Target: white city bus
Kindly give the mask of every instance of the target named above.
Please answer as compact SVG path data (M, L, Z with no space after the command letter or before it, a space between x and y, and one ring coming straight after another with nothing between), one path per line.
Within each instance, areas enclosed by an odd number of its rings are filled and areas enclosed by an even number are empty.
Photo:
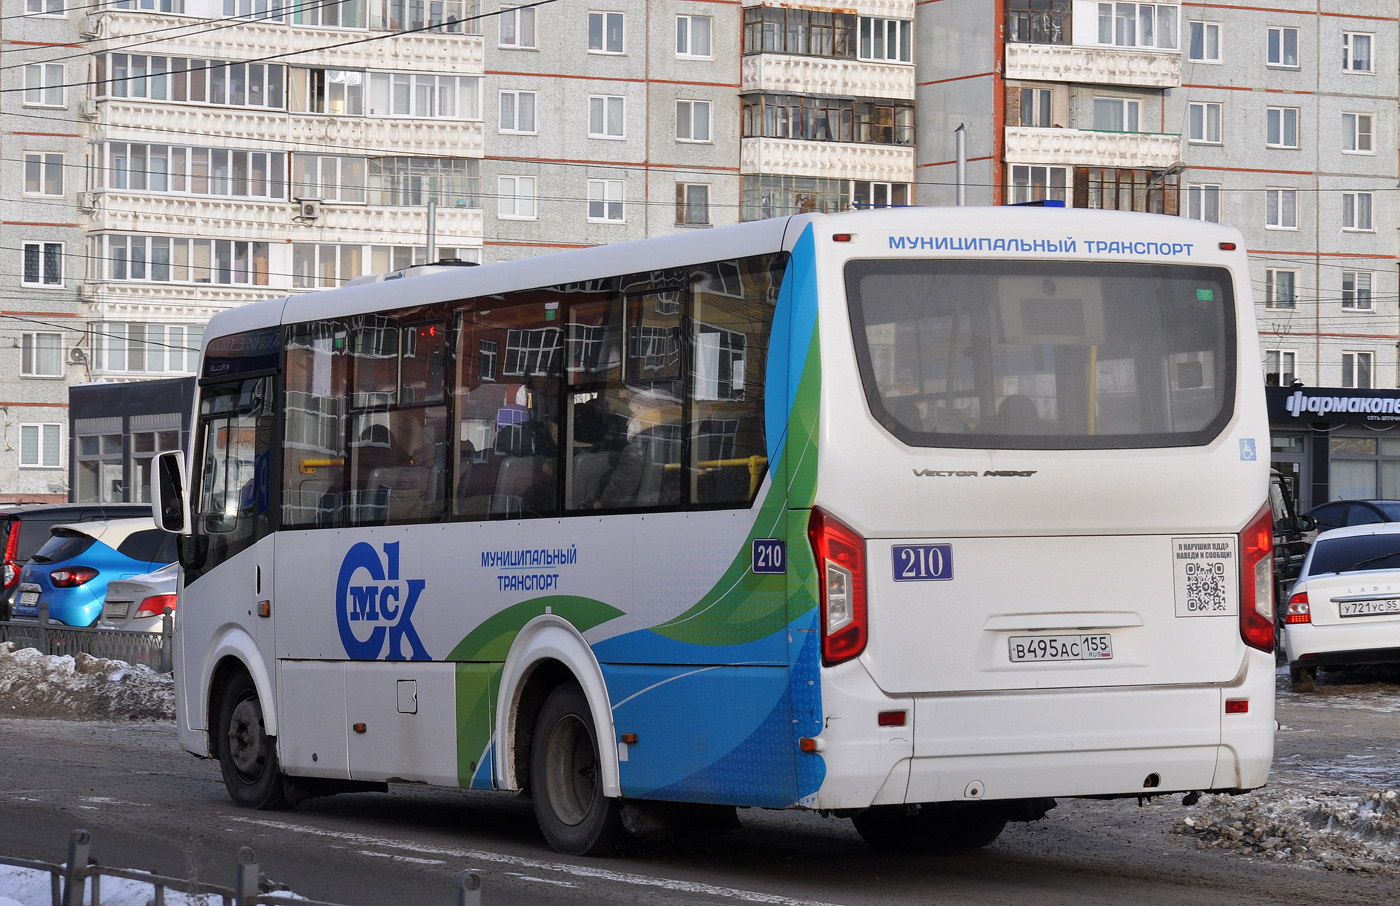
M546 840L565 853L598 852L622 833L733 818L733 807L804 808L848 816L874 845L926 849L985 845L1011 820L1040 818L1059 796L1135 797L1185 791L1247 790L1264 784L1272 760L1274 665L1266 416L1246 258L1236 231L1181 218L1045 208L912 208L779 219L478 267L462 267L249 305L217 315L206 330L191 453L161 460L156 516L184 536L175 654L179 737L189 752L218 759L233 800L264 809L312 795L400 781L530 792Z

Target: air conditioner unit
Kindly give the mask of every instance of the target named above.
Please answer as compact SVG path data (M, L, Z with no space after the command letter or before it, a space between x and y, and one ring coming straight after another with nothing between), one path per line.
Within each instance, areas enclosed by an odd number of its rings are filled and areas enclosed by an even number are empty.
M87 16L80 34L86 40L93 40L101 37L102 33L102 20L95 16Z
M80 210L90 213L95 210L96 202L94 194L90 192L82 192L77 194L77 204Z
M99 112L97 100L89 98L82 101L80 107L80 115L84 118L90 120L97 120Z
M85 365L88 361L88 356L85 350L75 347L68 351L68 363L76 365Z
M322 212L322 201L319 199L296 199L298 213L296 219L309 222L317 221L321 218Z

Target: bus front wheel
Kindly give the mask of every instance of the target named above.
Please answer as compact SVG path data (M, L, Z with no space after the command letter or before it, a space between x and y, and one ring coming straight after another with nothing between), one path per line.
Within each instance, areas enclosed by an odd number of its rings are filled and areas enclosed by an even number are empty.
M535 724L531 756L531 784L537 821L549 845L558 852L574 855L592 855L604 852L617 840L621 829L620 810L617 801L604 796L598 741L587 699L580 687L571 683L556 688L547 698Z
M238 672L225 687L219 712L218 735L218 755L224 781L231 799L239 806L256 809L279 809L288 805L276 754L276 739L266 734L263 710L253 680L244 672Z

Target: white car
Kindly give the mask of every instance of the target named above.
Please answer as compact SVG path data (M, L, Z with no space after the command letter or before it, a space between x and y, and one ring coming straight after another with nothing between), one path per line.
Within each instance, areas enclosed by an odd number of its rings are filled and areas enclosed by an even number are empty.
M164 608L169 607L173 612L177 602L178 563L172 563L153 572L124 579L111 581L108 586L103 608L98 624L99 628L154 632L162 632Z
M1296 691L1311 691L1315 685L1318 667L1355 664L1400 663L1400 523L1380 523L1339 528L1321 533L1310 550L1285 608L1283 629L1285 650Z

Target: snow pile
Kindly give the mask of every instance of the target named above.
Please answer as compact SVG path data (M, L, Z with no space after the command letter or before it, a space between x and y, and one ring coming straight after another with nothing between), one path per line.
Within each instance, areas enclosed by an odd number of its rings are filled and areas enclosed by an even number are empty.
M0 906L52 906L52 875L45 871L0 865ZM100 881L100 901L103 906L150 906L154 899L154 884L103 875ZM169 906L224 906L223 897L209 894L192 895L166 888L164 902ZM264 881L260 886L260 892L293 899L305 899L287 890L277 889ZM91 881L89 880L83 903L91 903Z
M1359 872L1400 870L1400 793L1393 789L1367 789L1354 792L1326 791L1281 796L1258 790L1249 797L1209 796L1202 799L1200 813L1176 821L1174 832L1196 837L1196 849L1219 848L1280 861L1307 863L1330 870Z
M0 716L103 719L174 720L174 680L143 665L131 665L121 661L98 658L82 653L75 656L45 656L36 649L19 649L11 642L0 643Z

